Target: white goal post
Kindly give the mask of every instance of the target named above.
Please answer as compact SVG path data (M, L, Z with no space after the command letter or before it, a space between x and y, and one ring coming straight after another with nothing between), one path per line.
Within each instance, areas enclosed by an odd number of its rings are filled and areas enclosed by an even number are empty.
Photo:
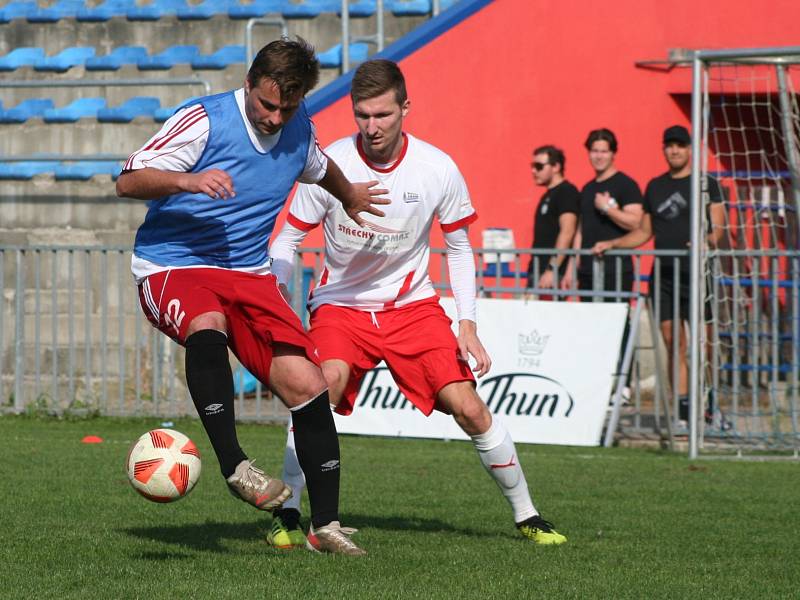
M713 447L717 440L727 449L790 451L797 457L800 444L798 421L798 373L800 261L798 222L800 211L800 120L796 91L800 86L800 47L696 50L692 58L693 76L691 114L692 123L690 340L689 350L690 382L689 458L697 458L700 450ZM726 221L717 238L710 234L706 204L709 175L722 184Z

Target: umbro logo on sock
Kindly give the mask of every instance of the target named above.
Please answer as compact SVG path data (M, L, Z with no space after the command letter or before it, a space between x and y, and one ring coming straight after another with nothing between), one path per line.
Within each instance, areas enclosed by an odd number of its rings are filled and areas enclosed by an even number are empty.
M223 404L219 403L213 403L205 407L205 415L214 415L223 412Z
M335 459L334 460L330 460L326 462L321 465L321 471L324 472L331 471L339 468L340 461Z

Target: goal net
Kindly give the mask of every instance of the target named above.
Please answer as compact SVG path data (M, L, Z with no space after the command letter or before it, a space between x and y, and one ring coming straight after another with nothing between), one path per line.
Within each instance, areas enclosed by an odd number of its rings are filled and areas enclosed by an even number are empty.
M706 204L704 188L716 179L722 189L725 206L724 223L710 223L707 209L701 212L695 239L702 239L696 313L692 323L700 341L695 348L696 385L693 389L693 412L696 422L690 441L690 451L722 449L799 451L800 443L798 383L800 255L798 251L798 208L800 204L800 169L798 147L800 140L800 113L796 94L800 79L800 52L777 49L771 52L721 51L696 53L693 130L700 133L694 147L700 167L700 193L695 202Z

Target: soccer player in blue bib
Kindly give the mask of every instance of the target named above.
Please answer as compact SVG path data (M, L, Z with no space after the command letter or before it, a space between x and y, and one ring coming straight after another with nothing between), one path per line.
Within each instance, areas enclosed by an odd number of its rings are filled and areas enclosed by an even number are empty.
M280 397L292 413L298 457L308 480L312 524L319 542L316 550L363 555L338 522L339 446L325 382L314 345L282 295L269 268L268 244L276 219L296 181L319 184L341 201L344 209L356 222L362 222L359 212L383 215L373 204L388 204L374 182L351 184L319 147L303 99L319 80L319 64L312 47L300 38L275 41L262 48L252 63L242 89L197 99L177 112L152 139L130 157L117 183L117 195L151 200L145 220L136 235L132 266L143 311L153 325L186 348L186 382L232 494L262 510L273 510L291 496L291 488L255 467L239 445L235 428L233 378L228 357L228 347L248 370Z

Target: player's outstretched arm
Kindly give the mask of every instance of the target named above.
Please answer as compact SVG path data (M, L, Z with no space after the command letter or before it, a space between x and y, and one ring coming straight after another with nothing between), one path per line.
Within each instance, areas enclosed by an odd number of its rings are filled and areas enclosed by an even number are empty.
M122 173L117 180L116 187L117 196L149 200L181 192L202 193L213 199L224 199L234 197L235 193L232 180L225 171L218 169L212 169L198 173L192 173L169 171L148 167Z
M380 198L380 196L387 194L388 190L374 187L380 182L376 181L353 183L349 182L340 169L333 160L329 159L325 176L317 183L341 202L347 215L360 226L364 226L364 221L359 215L362 211L378 216L384 216L384 213L374 206L390 204L390 200L386 198Z

